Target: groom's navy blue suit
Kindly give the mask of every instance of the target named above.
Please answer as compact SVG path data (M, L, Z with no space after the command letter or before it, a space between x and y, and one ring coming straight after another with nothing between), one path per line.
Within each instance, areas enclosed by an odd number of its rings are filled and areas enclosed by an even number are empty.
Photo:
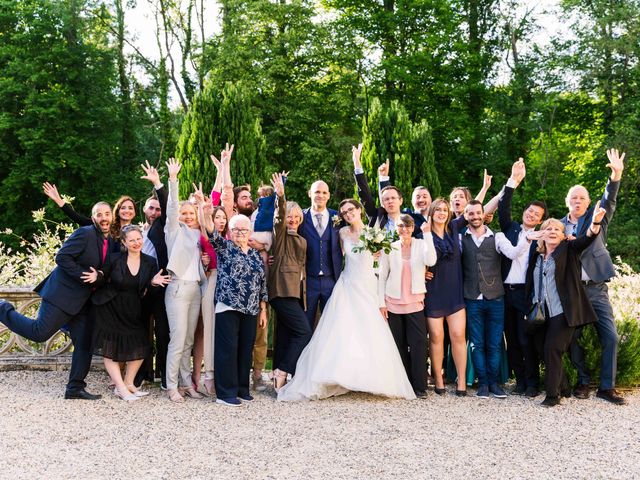
M85 378L89 371L92 357L91 342L91 324L88 317L89 301L93 288L91 284L84 283L81 277L82 273L90 271L90 267L100 269L103 263L103 243L105 238L95 225L79 227L66 241L56 255L56 267L48 277L34 289L42 298L37 319L33 320L18 313L11 304L4 302L0 303L0 322L4 323L10 330L30 340L38 342L46 341L64 326L71 336L74 347L69 379L66 389L68 393L75 393L86 388ZM112 247L112 241L107 239L107 257Z
M332 218L339 212L328 208L330 220L320 237L317 231L310 209L305 209L303 213L304 219L300 232L307 242L306 277L306 315L312 329L314 328L315 317L318 304L323 311L325 305L342 270L343 258L339 238L339 232L333 225Z

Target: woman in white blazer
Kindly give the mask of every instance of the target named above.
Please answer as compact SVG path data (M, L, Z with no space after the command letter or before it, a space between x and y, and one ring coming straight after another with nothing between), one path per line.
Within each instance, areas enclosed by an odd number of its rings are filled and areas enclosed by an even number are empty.
M178 203L178 183L177 176L181 166L178 161L171 158L167 164L169 175L169 195L167 207L167 218L165 228L165 236L168 253L168 261L167 270L172 274L172 280L166 291L165 302L170 331L170 340L167 354L166 377L167 391L169 399L175 402L183 402L183 393L193 398L203 398L193 387L190 363L195 332L201 307L201 286L206 284L206 278L201 258L201 249L202 235L198 221L197 207L189 202Z
M426 396L426 378L427 336L426 320L424 316L425 280L425 267L435 265L437 257L430 229L430 221L423 222L422 228L424 239L413 238L414 220L410 215L403 214L395 225L400 239L393 243L391 253L381 255L378 284L378 293L380 311L387 320L409 378L417 397Z

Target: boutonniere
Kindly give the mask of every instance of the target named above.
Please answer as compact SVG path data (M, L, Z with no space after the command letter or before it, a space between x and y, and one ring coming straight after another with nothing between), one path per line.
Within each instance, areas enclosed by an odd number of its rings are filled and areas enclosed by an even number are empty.
M332 221L333 227L337 227L341 225L342 219L338 214L334 214L331 219Z

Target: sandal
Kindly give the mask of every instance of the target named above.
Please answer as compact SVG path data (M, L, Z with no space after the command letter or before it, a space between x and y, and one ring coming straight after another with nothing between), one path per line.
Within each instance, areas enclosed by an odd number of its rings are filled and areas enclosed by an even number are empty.
M271 377L273 384L274 389L277 394L280 390L287 382L287 373L277 369L272 372Z
M137 397L143 397L149 395L149 392L145 391L138 390L134 385L127 385L127 389L134 395Z
M173 402L180 403L184 402L184 399L180 393L178 389L168 389L167 392L168 398Z

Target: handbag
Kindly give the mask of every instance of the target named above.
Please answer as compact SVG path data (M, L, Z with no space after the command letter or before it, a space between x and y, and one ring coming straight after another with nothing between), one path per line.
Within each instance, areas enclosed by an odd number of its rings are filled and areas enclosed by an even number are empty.
M546 320L544 309L544 299L538 299L538 301L533 304L529 312L525 316L525 330L530 333L536 330L540 327L543 326ZM538 292L542 294L543 270L543 266L541 263L540 267L539 284Z

